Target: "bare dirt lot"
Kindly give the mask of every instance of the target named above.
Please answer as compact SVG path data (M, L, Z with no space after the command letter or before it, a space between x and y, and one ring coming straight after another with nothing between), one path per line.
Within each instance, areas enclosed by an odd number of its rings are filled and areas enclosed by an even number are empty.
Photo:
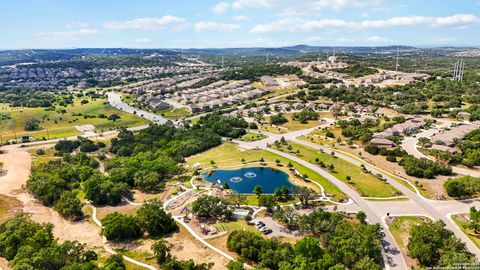
M15 145L2 148L7 152L0 155L0 160L4 165L4 172L0 177L0 194L13 197L18 200L21 205L15 207L22 207L22 212L30 216L35 222L51 222L54 226L54 235L62 241L69 240L76 240L80 242L85 243L91 246L102 246L102 240L98 232L99 228L88 222L79 222L73 223L64 219L57 213L53 210L42 205L24 189L25 185L30 173L32 159L26 148L21 148Z

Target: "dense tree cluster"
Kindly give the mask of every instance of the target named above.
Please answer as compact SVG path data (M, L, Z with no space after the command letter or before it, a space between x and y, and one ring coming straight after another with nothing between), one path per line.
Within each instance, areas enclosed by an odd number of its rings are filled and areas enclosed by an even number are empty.
M51 106L57 99L55 93L47 91L33 91L26 89L16 89L14 90L8 90L0 91L0 103L9 103L13 107L21 107L19 106L28 107L44 107L46 108Z
M211 218L230 219L232 215L232 211L231 211L229 206L229 202L221 198L214 196L207 196L205 195L200 197L195 201L191 204L191 210L193 214L200 218Z
M222 76L222 79L227 80L243 80L245 79L253 81L258 80L261 76L268 75L272 76L276 75L295 74L301 75L301 69L299 68L289 66L267 65L249 65L244 67L227 70Z
M425 158L416 158L410 155L406 155L399 161L399 165L403 166L407 174L415 177L432 179L437 175L452 175L452 167L439 162L435 162Z
M379 226L362 224L357 226L353 226L342 220L341 214L329 213L320 210L309 215L300 217L299 223L300 228L312 235L304 238L293 245L288 243L282 243L275 239L267 240L255 233L243 231L234 231L228 236L227 246L229 250L235 252L244 259L257 263L260 268L277 269L353 269L369 269L376 270L382 269L380 265L381 257L381 251Z
M300 121L300 123L305 124L309 121L312 120L318 120L319 118L319 113L311 109L305 109L298 113L294 113L293 116L294 119Z
M475 195L480 192L480 178L468 176L458 178L452 179L448 179L444 184L445 190L449 196L454 197L467 197Z
M68 155L61 159L57 160L52 160L43 164L35 164L32 168L31 174L27 182L27 189L38 199L44 204L48 206L53 206L59 213L65 217L73 219L78 218L82 216L81 208L82 204L73 191L80 188L81 183L86 181L98 174L98 161L83 154L79 155L71 156Z
M0 256L5 258L10 262L9 266L14 270L29 269L49 269L53 270L68 269L99 269L97 266L97 254L93 251L87 250L84 244L79 243L75 241L67 241L60 243L55 239L52 232L53 228L53 224L38 224L23 216L18 216L10 220L0 226ZM108 261L104 269L115 269L113 268L108 268Z
M165 212L160 201L158 200L148 200L138 210L136 216L127 215L116 212L106 215L102 220L102 233L108 240L117 241L121 241L129 239L133 239L142 236L146 232L151 236L159 236L177 231L178 227L171 214Z
M204 128L211 129L216 133L221 136L233 138L238 138L246 134L246 130L245 130L248 126L248 124L243 118L230 116L221 116L219 112L215 112L202 117L201 117L198 123L194 128L198 128L200 125Z
M354 65L349 65L349 66L345 68L335 69L335 71L348 74L354 77L360 77L377 73L377 70L360 64L352 64Z
M357 119L353 119L349 121L347 120L342 120L338 121L338 125L342 130L342 135L348 138L355 140L359 140L363 143L369 142L372 138L373 133L372 128L378 126L379 120L366 119L363 124Z
M71 153L75 150L79 148L80 152L84 153L88 153L93 152L105 147L105 143L101 142L99 142L95 143L95 142L87 138L82 137L78 137L77 140L61 140L56 143L54 147L54 148L58 153L60 156L66 153Z
M279 114L273 115L270 118L270 124L276 125L280 125L288 122L288 119L280 113Z
M478 166L480 165L480 128L467 134L463 139L456 142L456 146L461 150L461 152L452 156L450 162L457 163L465 165L469 167ZM476 106L478 105L473 105ZM480 114L480 109L479 112Z
M417 225L411 228L409 242L407 247L409 255L413 258L417 259L422 267L435 268L443 268L458 267L460 262L466 264L476 262L474 255L467 251L465 244L455 237L453 233L445 228L443 221L437 221L435 222L430 222Z

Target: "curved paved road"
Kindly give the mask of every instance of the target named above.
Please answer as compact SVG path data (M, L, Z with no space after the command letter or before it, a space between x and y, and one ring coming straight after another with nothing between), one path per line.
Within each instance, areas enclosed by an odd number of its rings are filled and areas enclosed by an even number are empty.
M422 153L417 149L418 139L423 137L430 138L435 134L437 134L441 129L449 127L452 125L452 122L448 122L443 124L427 130L425 130L419 133L414 137L408 137L403 140L401 146L407 153L415 157L420 158L425 158L433 160L433 157L427 156ZM469 175L475 177L480 177L480 172L473 170L456 166L452 166L452 171L457 174L465 175Z
M427 216L444 221L448 229L452 230L456 236L466 243L468 249L479 257L480 251L475 245L452 221L449 217L449 213L456 212L468 212L468 209L472 206L480 207L479 201L448 201L448 202L428 200L413 192L387 175L381 169L338 152L333 151L337 157L344 159L358 166L362 164L374 174L381 174L387 181L390 184L399 190L410 199L409 201L383 202L377 202L367 201L347 185L329 173L310 163L289 154L269 148L268 145L283 137L287 140L291 140L300 143L329 152L333 150L327 148L296 139L296 138L307 134L320 127L315 127L309 129L297 131L285 134L273 134L263 131L268 137L262 140L254 142L238 142L241 147L249 149L263 149L284 156L297 162L313 170L333 183L352 199L364 210L367 215L369 222L378 223L385 228L386 235L384 240L386 241L386 247L383 251L383 255L386 263L387 269L407 269L405 261L383 219L386 213L408 215L422 215ZM112 92L108 93L109 101L113 106L131 113L137 112L137 114L153 122L161 124L167 122L167 120L159 116L132 107L122 102L118 94ZM405 145L410 145L414 142L414 150L419 153L416 147L416 141L413 139L408 139ZM418 136L425 136L434 131L432 130ZM322 126L330 125L329 123Z
M152 122L160 125L164 124L168 122L168 120L158 115L139 109L131 106L125 103L121 100L121 96L117 93L113 92L108 92L107 94L110 105L116 108L132 114L135 114L144 118Z

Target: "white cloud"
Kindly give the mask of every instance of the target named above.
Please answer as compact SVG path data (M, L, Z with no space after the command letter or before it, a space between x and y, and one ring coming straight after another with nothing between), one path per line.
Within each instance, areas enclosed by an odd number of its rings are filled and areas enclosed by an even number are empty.
M151 39L147 38L138 38L134 41L137 43L141 43L144 44L152 42L151 41Z
M88 23L84 22L71 22L66 25L67 28L80 28L84 29L84 28L88 27Z
M237 0L233 2L232 6L234 9L238 9L250 7L272 7L275 3L276 2L285 2L281 0L280 1L276 0Z
M71 31L46 32L40 33L37 35L47 40L64 41L75 41L86 38L91 37L99 33L98 30L94 29L79 29L81 30Z
M392 40L390 39L377 36L369 36L371 37L361 38L341 38L337 39L337 42L341 44L356 45L373 45L386 44L392 42Z
M408 16L406 17L394 17L384 20L370 20L362 21L359 25L359 27L364 28L377 28L397 26L406 26L420 24L427 24L433 21L431 17L415 16Z
M232 7L235 9L250 8L255 8L259 7L266 8L272 8L291 9L301 13L306 11L315 12L326 9L331 10L335 10L337 11L348 8L371 7L375 7L380 5L384 0L305 0L301 1L295 0L237 0L232 3Z
M198 31L207 31L205 30L224 32L232 32L240 30L242 28L240 25L234 24L226 24L214 22L206 21L208 22L199 22L195 23L194 28Z
M295 19L286 18L288 19L281 19L274 22L265 24L261 24L254 26L251 30L252 33L256 33L281 32L289 32L293 33L298 32L306 32L319 29L326 28L342 28L353 27L354 25L343 20L337 19L332 19L310 20L306 21Z
M268 23L255 25L251 30L252 33L289 32L293 33L300 32L306 32L323 29L332 29L355 30L382 28L406 26L411 26L415 25L431 27L440 27L455 26L458 28L462 28L474 24L480 23L480 19L474 15L470 14L458 14L447 17L437 17L415 16L393 17L388 19L378 20L367 20L356 22L352 22L336 19L305 20L289 18L282 19Z
M239 15L237 16L233 16L232 18L237 21L246 21L250 19L249 17L243 15Z
M470 14L457 14L452 16L440 18L436 18L434 21L433 26L454 26L472 24L480 22L479 18L474 15Z
M226 2L218 2L212 9L212 11L216 14L221 14L225 13L230 6L230 4Z
M111 21L104 23L104 27L108 29L121 30L150 30L163 29L169 26L177 26L186 21L182 18L170 15L166 15L160 18L139 18L131 20L125 21Z

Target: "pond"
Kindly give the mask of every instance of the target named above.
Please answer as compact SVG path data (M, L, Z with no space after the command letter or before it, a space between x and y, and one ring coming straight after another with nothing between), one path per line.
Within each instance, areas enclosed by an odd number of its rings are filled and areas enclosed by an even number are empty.
M227 182L231 189L239 193L246 194L251 194L256 185L261 185L263 189L263 194L273 194L276 187L286 186L289 188L296 188L288 179L290 177L285 172L265 167L251 167L249 168L245 168L234 170L215 170L209 176L207 172L202 175L205 180L211 183L218 183L222 185Z

